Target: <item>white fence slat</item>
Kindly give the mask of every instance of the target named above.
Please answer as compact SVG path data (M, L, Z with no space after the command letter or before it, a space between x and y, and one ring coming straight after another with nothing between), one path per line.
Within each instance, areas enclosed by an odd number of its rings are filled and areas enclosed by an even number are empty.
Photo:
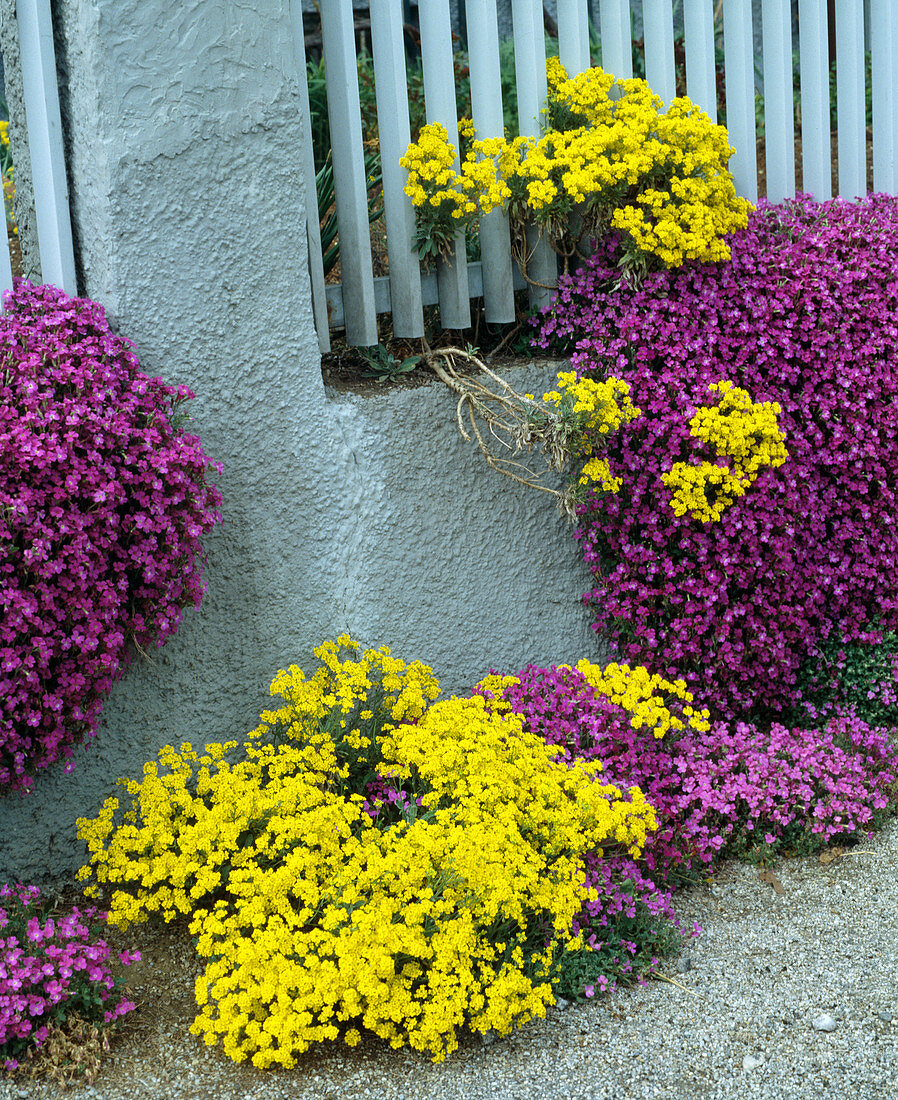
M343 310L342 289L340 284L328 284L327 289L328 309L336 328L343 325ZM378 313L389 313L391 305L390 284L390 276L380 276L374 278L375 297ZM436 305L439 301L439 288L437 276L433 271L422 272L422 298L425 306ZM467 264L467 270L471 297L481 297L483 292L481 265L479 261ZM516 290L525 289L527 284L516 267L514 273L514 286Z
M802 189L822 201L832 196L831 178L832 163L831 154L830 113L829 56L827 13L827 0L799 0L799 54L801 97Z
M891 0L891 26L892 30L891 45L892 60L891 65L891 118L885 122L890 127L892 156L894 165L893 183L890 189L891 193L898 193L898 0Z
M303 122L303 133L301 154L303 174L306 185L306 226L313 313L321 354L328 353L331 349L320 231L320 220L315 183L315 169L312 139L302 12L299 3L293 3L290 9L294 48L296 58L301 117Z
M671 0L643 0L643 9L646 79L653 92L662 98L667 106L676 97L676 91L673 36L673 21Z
M73 246L58 94L58 87L50 7L50 0L18 0L17 13L26 119L31 163L42 280L59 287L72 296L77 294Z
M455 90L449 0L429 0L420 27L426 113L428 123L440 123L447 129L449 139L458 149L457 114ZM440 290L440 315L442 327L449 329L465 329L470 327L471 320L464 235L460 233L455 242L454 256L451 262L442 262L436 265ZM459 160L457 155L453 168L459 171Z
M542 129L543 111L547 95L545 42L542 4L541 0L512 0L512 9L519 133L523 136L539 137ZM553 296L553 288L557 283L557 256L548 242L541 238L534 228L527 233L527 275L532 282L529 288L529 302L532 309L542 309L550 304Z
M836 24L836 56L837 78L838 172L839 194L845 198L854 198L866 194L866 138L865 121L864 18L863 5L854 0L835 0Z
M753 37L751 6L742 0L723 0L726 95L726 119L730 143L736 151L730 162L737 193L756 203L758 194L757 171Z
M500 71L498 27L495 0L466 0L471 101L474 127L478 138L505 137ZM515 309L508 219L503 210L497 208L481 218L480 241L484 289L484 317L490 323L506 323L515 321Z
M543 25L543 12L541 0L512 0L513 36L515 63L519 134L538 137L542 130L547 93L545 39Z
M392 305L393 335L407 338L424 336L424 328L419 259L415 251L415 213L410 199L403 192L408 173L398 165L410 142L410 128L401 0L382 0L369 8L371 28L379 138Z
M790 0L762 0L762 18L765 134L766 196L770 202L779 202L795 193L793 77L792 72L792 21Z
M898 91L894 82L898 73L898 4L893 0L880 0L871 7L871 54L873 129L873 191L895 193L898 189L898 150L896 146Z
M347 343L359 346L371 346L378 343L368 212L367 179L364 161L352 6L337 0L321 0L320 9L337 217L339 238L341 278L346 309L345 328Z
M557 17L559 52L559 58L570 78L588 69L590 65L587 5L585 0L557 0Z
M600 28L602 59L602 69L611 73L618 79L630 79L633 75L630 0L600 0Z
M713 0L684 0L684 28L687 94L691 100L705 112L713 122L717 122L717 93L715 59Z

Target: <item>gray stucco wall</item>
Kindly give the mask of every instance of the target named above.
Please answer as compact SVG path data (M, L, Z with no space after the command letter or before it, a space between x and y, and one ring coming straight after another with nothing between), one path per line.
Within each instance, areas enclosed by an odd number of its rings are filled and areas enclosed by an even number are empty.
M40 271L37 244L37 229L33 200L33 189L25 123L23 90L16 16L16 0L0 0L0 47L4 60L4 91L9 111L9 136L15 170L16 189L14 207L19 239L22 250L25 277L40 280Z
M222 462L223 524L208 537L207 595L199 611L187 610L178 635L114 686L96 739L78 751L73 775L52 768L29 796L0 798L0 880L70 881L85 854L75 835L75 817L95 814L121 775L137 775L163 744L239 737L254 725L275 671L292 661L311 669L313 645L341 631L431 664L448 690L465 689L491 667L513 672L529 661L547 663L600 655L579 598L589 579L574 541L550 499L493 474L456 432L453 398L441 383L362 394L327 391L322 381L307 280L296 58L287 0L260 5L213 0L57 0L54 13L61 46L62 102L81 292L105 305L114 328L134 341L145 372L194 388L193 422L208 454ZM530 391L554 380L553 366L522 367L515 380Z

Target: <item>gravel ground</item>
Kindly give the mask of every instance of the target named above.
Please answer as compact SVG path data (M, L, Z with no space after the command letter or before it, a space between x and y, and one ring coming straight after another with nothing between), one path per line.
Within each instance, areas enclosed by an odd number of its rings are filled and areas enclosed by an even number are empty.
M558 1007L504 1039L464 1038L461 1049L440 1066L408 1051L395 1051L371 1038L354 1050L336 1048L308 1053L294 1070L262 1072L234 1064L187 1033L196 962L183 935L148 943L143 972L134 977L136 999L152 1006L147 1025L135 1012L132 1032L119 1036L93 1087L69 1086L65 1096L98 1100L326 1100L438 1098L442 1100L553 1100L557 1098L712 1100L723 1098L898 1100L898 819L880 834L824 863L818 858L785 860L766 875L750 865L727 863L710 884L679 893L674 904L684 923L699 922L704 934L688 941L680 958L665 960L664 973L670 979L618 991L589 1005ZM59 1085L12 1078L0 1081L1 1100L49 1100L61 1095Z

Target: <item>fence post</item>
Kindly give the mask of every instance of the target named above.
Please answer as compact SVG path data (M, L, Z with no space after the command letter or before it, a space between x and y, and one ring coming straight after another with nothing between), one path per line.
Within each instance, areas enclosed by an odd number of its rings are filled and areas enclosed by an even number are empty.
M500 70L497 15L495 0L466 0L466 14L468 33L470 83L473 121L478 138L504 137L504 123ZM508 216L499 208L481 217L480 236L485 320L495 323L514 322L515 310Z
M0 301L2 301L2 296L13 287L13 277L11 267L11 262L9 249L7 242L7 247L0 247Z
M676 95L673 36L673 18L670 0L643 0L646 79L653 91L664 100L665 106L669 105Z
M449 0L429 0L425 19L421 23L420 29L426 112L428 124L439 123L446 128L449 141L458 148L459 142L457 127L458 118L456 105ZM454 254L451 260L437 264L441 325L449 329L465 329L470 327L471 319L464 233L455 238ZM453 167L457 173L461 164L457 155Z
M602 67L605 72L611 73L618 79L629 79L633 77L631 16L629 0L600 0L600 28Z
M323 355L331 350L325 282L320 233L320 215L317 199L316 177L312 136L302 12L300 0L290 0L290 15L297 65L297 80L303 124L302 152L303 174L306 186L306 220L308 259L312 296L313 311L320 351Z
M708 115L712 122L717 122L717 96L713 6L706 0L684 0L684 27L686 62L687 93L690 99Z
M407 175L398 163L410 143L410 130L401 0L382 1L370 7L372 50L374 58L375 82L389 266L391 306L394 335L402 337L419 337L424 335L420 264L415 249L415 216L411 200L403 193Z
M24 97L32 175L42 281L58 286L71 296L77 295L73 246L59 104L53 35L49 0L18 0L17 9Z
M332 156L340 251L341 280L344 300L345 329L347 342L354 345L369 346L377 344L378 339L368 214L367 177L363 152L360 107L352 6L337 0L321 0L320 9L329 119L332 138Z
M558 0L557 15L559 50L559 58L570 78L590 68L588 24L586 0Z
M832 194L831 174L832 170L831 143L828 22L827 17L827 0L799 0L800 81L801 91L802 188L819 200L829 199Z
M836 0L836 55L838 122L838 179L840 196L848 198L860 197L866 194L866 143L864 75L864 37L863 6L854 0Z
M789 0L762 0L763 70L764 75L766 194L769 201L778 202L795 193L794 136L794 111L792 65L792 26L791 5Z
M547 96L545 43L541 0L512 0L512 4L519 134L536 138L540 137L542 112ZM558 272L557 256L549 243L534 226L527 229L526 241L527 255L526 265L529 282L529 303L532 309L543 309L551 303Z
M871 61L873 128L873 191L894 193L898 188L898 149L895 144L898 133L898 93L893 82L898 78L898 29L894 24L898 16L898 6L894 0L881 0L871 8Z
M729 138L736 151L731 162L737 193L756 203L758 197L755 110L755 93L753 67L753 36L751 6L742 0L723 0L726 91L726 116Z

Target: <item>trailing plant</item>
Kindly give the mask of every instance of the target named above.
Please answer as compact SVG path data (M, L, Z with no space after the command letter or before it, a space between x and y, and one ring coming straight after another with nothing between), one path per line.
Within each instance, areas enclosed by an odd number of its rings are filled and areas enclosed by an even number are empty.
M647 836L643 854L636 862L654 890L691 881L726 857L736 856L769 863L784 851L801 854L815 853L836 839L850 843L864 838L898 809L898 744L885 730L873 728L851 713L837 717L816 728L759 727L742 723L711 722L708 710L697 710L683 680L670 682L643 669L613 664L603 669L583 660L576 667L527 668L514 677L495 678L483 685L487 695L523 718L526 728L564 749L565 760L601 760L605 779L618 785L640 788L657 813L658 827ZM601 865L609 874L618 871L619 857L612 856Z
M642 416L621 426L605 443L609 471L622 485L619 493L591 490L580 517L579 537L597 585L588 595L599 629L613 641L623 659L689 680L719 715L764 720L788 718L815 687L799 680L801 670L823 662L826 638L871 645L898 626L898 605L892 564L898 552L895 512L898 462L896 431L898 329L892 254L898 223L898 199L878 194L856 202L815 203L804 196L777 206L762 203L746 228L730 237L731 261L720 265L691 263L678 270L652 273L641 287L619 278L614 241L605 242L577 274L563 281L556 302L542 319L537 344L575 347L572 363L579 377L626 380ZM717 522L704 522L688 509L678 516L671 507L670 480L679 463L714 459L693 435L691 418L708 405L709 386L725 377L761 404L780 406L777 421L789 452L786 464L766 463L746 495L733 500ZM778 445L768 432L769 456Z
M594 480L607 483L602 457L602 438L622 423L639 415L629 398L629 386L612 378L603 383L576 379L573 372L562 372L557 379L558 389L544 395L540 401L531 393L521 393L495 373L469 345L466 349L450 348L428 349L422 360L458 397L456 420L463 439L476 442L488 466L520 483L556 497L561 510L573 519L583 486ZM562 471L577 456L588 458L579 480L563 489L545 483L552 471ZM536 450L545 458L545 467L536 469L518 456Z
M208 480L209 463L197 438L179 426L183 403L193 396L187 386L170 387L141 373L132 344L111 332L101 306L87 300L69 298L59 289L16 280L0 322L0 583L0 787L24 789L32 785L35 772L72 755L73 746L94 734L104 696L137 650L161 644L178 628L184 606L199 604L203 591L201 538L219 519L220 494Z

